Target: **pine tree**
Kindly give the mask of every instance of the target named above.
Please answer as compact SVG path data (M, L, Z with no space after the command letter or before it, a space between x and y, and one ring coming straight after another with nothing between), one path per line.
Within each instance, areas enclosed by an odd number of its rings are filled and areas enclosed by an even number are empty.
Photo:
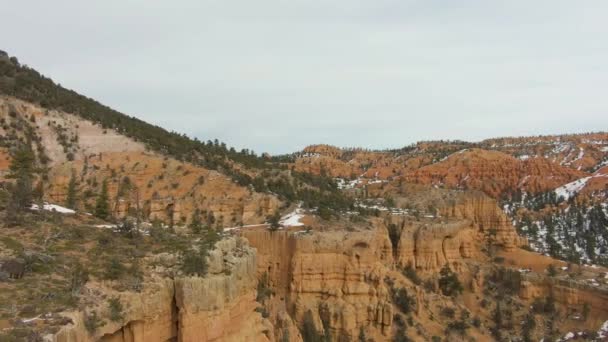
M95 216L102 219L107 219L110 214L109 206L109 202L108 189L107 180L103 180L101 192L98 197L96 202L95 211Z
M6 222L10 225L17 225L21 224L23 212L32 205L33 193L33 185L34 175L37 171L34 164L35 158L33 153L29 145L23 145L13 153L11 164L9 170L8 178L14 179L15 183L9 188L10 197L6 209Z
M275 213L268 218L269 224L270 225L269 227L271 231L276 231L281 226L280 223L280 219L281 217L279 212L278 209Z
M72 174L69 182L68 185L66 201L66 205L68 208L75 209L76 207L76 200L77 202L76 195L77 189L76 176L74 171L72 171Z
M16 180L15 184L12 190L12 201L16 210L21 211L29 207L32 203L33 191L33 181L36 171L34 163L35 159L33 152L28 146L23 146L14 153L9 170L10 172L8 177Z
M452 272L447 263L440 269L440 277L438 281L439 287L444 295L449 296L455 297L463 292L463 287L456 274Z
M524 342L529 342L533 341L533 336L534 330L536 326L536 323L534 315L532 313L528 313L525 318L522 327L522 337Z
M197 209L193 212L189 227L191 230L193 234L199 234L201 231L203 227L201 218L200 211L201 210Z
M495 325L491 330L492 334L499 340L501 340L501 333L503 326L503 316L501 308L501 303L497 302L496 308L493 314L493 317Z

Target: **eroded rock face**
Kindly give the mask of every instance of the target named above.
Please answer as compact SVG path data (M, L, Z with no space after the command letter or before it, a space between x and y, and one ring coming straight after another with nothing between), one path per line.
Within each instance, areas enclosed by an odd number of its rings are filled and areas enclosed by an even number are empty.
M440 184L448 187L480 190L497 199L501 194L519 189L534 193L551 190L561 185L585 176L585 172L571 169L542 158L534 158L522 161L502 152L477 149L472 149L459 153L455 153L443 161L423 167L404 176L407 181L424 184Z
M145 152L118 152L91 155L86 159L63 163L52 168L49 173L48 187L44 192L52 203L65 203L69 182L72 175L76 176L79 190L78 203L79 209L85 209L85 205L93 206L95 196L86 196L87 190L98 193L102 182L107 180L113 215L118 218L137 212L146 220L158 219L166 222L185 223L190 221L195 210L200 210L202 219L210 226L228 227L263 222L265 217L276 210L280 203L278 199L272 195L257 193L234 183L231 179L221 173Z
M483 252L489 237L494 244L508 249L521 244L514 228L493 200L481 193L440 210L441 219L398 221L403 219L398 217L388 218L386 223L379 219L373 219L370 230L317 231L306 233L272 232L265 230L245 230L241 233L258 251L258 275L267 274L274 289L281 296L285 297L288 313L301 325L306 314L310 312L319 331L328 331L335 340L356 338L361 328L380 338L391 331L393 310L390 291L384 277L398 265L403 266L410 264L420 272L437 272L447 263L455 270L467 269L464 265L467 260L487 260L487 255ZM388 226L389 222L399 233L397 241L391 241ZM476 279L479 288L482 284L482 279Z
M476 232L484 237L491 237L495 243L507 249L509 249L526 244L526 240L518 236L516 231L509 219L498 206L496 201L482 194L472 194L471 196L467 196L462 200L441 210L443 216L454 219L468 220Z
M435 223L431 223L411 222L403 227L396 251L395 260L398 265L410 265L422 271L437 271L447 263L451 263L458 262L466 258L470 258L475 254L479 253L477 246L479 244L477 231L465 221L461 221L447 224Z
M227 239L219 242L217 248L210 256L210 274L204 278L194 277L179 278L175 280L175 295L178 312L178 341L272 341L272 326L254 310L259 304L255 301L256 295L256 263L255 252L250 248L237 248L236 243L243 243L241 239Z
M47 340L60 342L93 341L131 342L178 341L188 342L201 341L273 341L272 325L256 311L256 252L241 238L230 238L218 242L215 250L209 255L209 274L204 277L179 277L173 279L159 275L154 275L146 279L142 293L126 292L116 292L100 284L93 284L90 292L100 294L96 303L91 305L88 310L96 310L101 317L107 317L107 305L100 298L114 296L119 297L125 309L124 322L112 322L108 321L92 335L87 332L84 323L84 315L81 311L68 314L75 324L64 327L55 336L47 336Z
M388 334L392 323L392 308L389 291L384 282L387 267L393 264L392 250L388 236L379 229L362 232L330 232L293 235L286 232L246 231L243 234L258 251L260 257L257 270L260 274L267 273L279 292L285 296L288 309L297 322L302 322L307 312L311 312L318 330L323 331L327 328L335 340L355 338L359 332L360 327L368 327ZM272 258L273 253L278 253L279 258ZM273 260L280 260L281 264L275 264Z
M522 299L531 300L537 298L543 299L551 294L556 302L564 306L573 312L582 312L585 305L589 307L590 313L587 319L597 325L603 323L608 313L608 291L596 288L592 286L566 280L554 279L547 277L535 275L529 275L524 277L521 285L519 295Z

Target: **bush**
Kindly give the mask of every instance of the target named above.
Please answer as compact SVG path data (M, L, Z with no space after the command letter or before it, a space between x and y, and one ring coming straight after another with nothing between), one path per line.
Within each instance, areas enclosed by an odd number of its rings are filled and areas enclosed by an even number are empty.
M422 280L419 278L415 269L410 262L408 265L404 268L403 273L407 278L411 280L414 284L419 285L422 283Z
M557 275L557 271L556 267L552 264L550 264L547 268L547 274L551 277L553 277Z
M458 278L456 274L452 272L447 264L441 269L440 274L439 282L439 287L441 291L444 295L454 297L458 295L463 292L463 287Z
M510 269L503 268L501 267L493 272L492 277L491 275L490 280L497 285L499 292L510 295L515 295L519 293L521 286L521 275L519 271Z
M272 293L272 291L269 285L268 273L266 272L265 271L258 283L257 288L257 294L256 301L260 302L261 303L267 298L269 298Z
M85 327L90 334L94 334L97 329L105 325L105 322L97 315L96 311L92 311L91 313L87 314L84 315L84 323Z
M446 317L449 318L454 318L455 316L455 312L454 308L449 307L445 307L441 310L441 314Z
M181 259L181 270L187 275L204 276L207 272L208 264L207 266L206 256L197 251L189 250L182 254Z
M407 294L407 290L405 288L401 288L394 292L393 298L394 302L401 311L406 314L411 312L414 305L415 305L416 301L414 297Z
M448 323L447 328L448 331L455 331L462 335L466 335L466 331L469 327L465 320L459 320L457 321L453 321Z
M108 302L110 315L109 316L110 320L114 322L122 322L124 319L124 310L119 298L115 297L114 297L108 300Z
M104 278L110 280L117 280L121 278L124 274L125 272L125 268L123 264L117 259L116 258L112 258L106 265L105 273L104 274Z

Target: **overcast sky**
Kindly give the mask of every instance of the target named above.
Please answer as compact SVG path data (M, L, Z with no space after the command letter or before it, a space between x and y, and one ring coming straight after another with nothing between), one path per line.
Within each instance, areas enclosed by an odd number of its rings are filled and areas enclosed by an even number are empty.
M258 152L285 153L316 143L375 148L400 147L419 140L442 139L476 140L496 136L526 135L607 130L608 122L608 0L565 1L510 1L308 0L216 0L167 0L41 1L4 1L0 13L0 48L62 84L125 113L204 140L216 138L238 148L249 147Z

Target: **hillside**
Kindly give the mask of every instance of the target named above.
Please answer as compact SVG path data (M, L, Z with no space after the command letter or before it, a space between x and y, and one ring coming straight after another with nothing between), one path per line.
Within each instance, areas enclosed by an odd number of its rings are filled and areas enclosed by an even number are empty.
M374 151L314 145L291 155L261 157L248 150L238 152L217 141L200 142L120 113L60 85L5 54L0 54L0 331L0 341L113 341L261 341L526 341L579 339L601 341L608 335L608 225L606 171L608 136L605 132L582 135L492 139L477 143L457 141L422 142L396 150Z

